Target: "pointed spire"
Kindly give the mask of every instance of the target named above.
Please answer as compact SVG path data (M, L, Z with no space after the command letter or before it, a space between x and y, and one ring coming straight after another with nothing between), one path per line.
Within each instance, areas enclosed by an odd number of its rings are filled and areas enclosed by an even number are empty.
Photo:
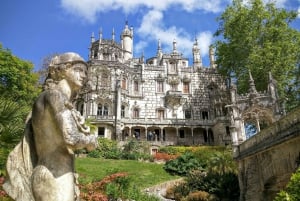
M173 53L176 53L177 52L177 48L176 50L177 46L176 48L177 44L177 43L175 39L173 41Z
M94 32L92 32L91 39L91 43L93 43L95 41Z
M99 31L99 43L101 43L102 39L102 28L100 28Z
M115 41L115 31L113 27L112 34L112 40Z
M161 42L159 38L158 40L158 46L157 50L161 50Z
M209 47L209 51L210 65L211 68L216 68L215 55L214 47L211 45Z
M194 67L201 67L202 65L202 60L200 52L200 48L198 46L198 42L197 38L195 38L195 42L194 42L192 50L193 56L193 61Z
M251 72L249 68L249 93L253 94L256 93L257 93L257 92L253 78Z

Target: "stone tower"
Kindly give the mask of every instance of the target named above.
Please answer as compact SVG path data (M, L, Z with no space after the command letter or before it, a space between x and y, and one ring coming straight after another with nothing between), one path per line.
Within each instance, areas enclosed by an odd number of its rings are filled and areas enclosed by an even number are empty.
M128 23L127 21L126 24L121 36L122 49L124 50L124 54L123 56L124 60L128 60L133 58L133 30L132 26L129 30Z

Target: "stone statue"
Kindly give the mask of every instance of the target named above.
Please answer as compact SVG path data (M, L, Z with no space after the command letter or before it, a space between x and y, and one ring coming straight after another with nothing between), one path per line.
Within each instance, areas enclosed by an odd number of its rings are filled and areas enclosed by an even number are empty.
M34 103L32 111L27 120L23 139L9 155L7 163L7 179L3 187L8 194L16 201L70 201L79 200L79 190L76 184L76 180L74 170L74 150L84 148L91 150L97 147L97 140L95 135L90 135L90 131L88 126L84 125L84 119L79 112L74 109L71 102L84 83L86 76L86 64L82 58L76 53L65 53L53 58L49 66L49 72L45 84L44 90Z

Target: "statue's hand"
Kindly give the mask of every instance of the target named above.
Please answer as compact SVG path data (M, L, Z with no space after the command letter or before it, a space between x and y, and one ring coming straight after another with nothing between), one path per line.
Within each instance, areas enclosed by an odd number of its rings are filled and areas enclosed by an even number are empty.
M99 147L97 137L95 135L92 135L88 136L92 139L90 139L90 143L86 146L87 151L91 151Z

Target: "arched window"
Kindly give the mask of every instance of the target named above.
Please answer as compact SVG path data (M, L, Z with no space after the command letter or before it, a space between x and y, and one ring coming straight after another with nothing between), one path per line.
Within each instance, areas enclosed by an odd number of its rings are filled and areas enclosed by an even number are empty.
M139 92L139 85L138 81L134 81L134 91L135 93Z
M189 87L189 83L187 82L183 82L183 93L188 94L190 90Z
M157 118L160 119L164 119L164 110L162 109L158 109L157 112Z
M108 116L108 106L106 105L104 105L103 110L103 116Z
M125 90L127 89L127 85L126 87L127 83L125 78L123 78L121 84L121 88Z
M107 104L103 105L102 104L98 104L97 115L98 116L108 116L109 112L109 106Z
M161 92L159 93L164 92L164 82L162 81L157 81L156 85L157 83L157 92Z
M185 110L185 118L187 119L191 119L191 110Z
M133 111L133 118L139 118L139 109L138 108L134 108Z
M121 117L124 118L125 116L125 106L123 104L121 107Z
M102 116L103 114L103 108L102 104L98 104L97 112L97 116Z
M101 77L101 86L105 87L109 86L110 81L109 80L109 75L107 73L103 73Z

